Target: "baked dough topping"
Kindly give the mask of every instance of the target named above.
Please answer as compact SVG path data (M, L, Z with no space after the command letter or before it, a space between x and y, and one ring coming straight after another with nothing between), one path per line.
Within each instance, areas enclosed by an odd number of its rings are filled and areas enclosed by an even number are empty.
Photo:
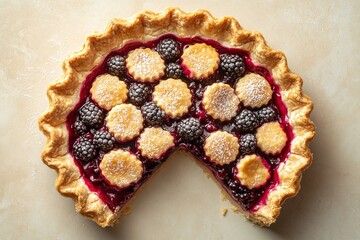
M192 96L188 88L186 83L178 79L173 79L171 78L166 80L161 81L154 89L153 96L153 100L157 106L161 108L165 113L173 118L180 117L187 113L188 109L191 105L191 98Z
M217 52L215 48L206 44L202 43L199 43L192 45L185 49L181 57L183 66L186 70L185 70L189 78L200 80L207 78L215 72L218 68L219 62L220 62L219 58L219 54ZM186 69L189 72L187 73Z
M126 60L126 66L130 75L136 80L140 82L154 82L160 79L165 73L165 65L163 60L158 53L148 48L138 48L131 52L128 56Z
M254 154L250 155L247 155L240 159L236 166L237 172L236 176L239 180L241 184L251 189L259 187L265 184L268 179L270 178L270 174L268 169L264 164L263 160L258 156Z
M172 147L175 145L174 142L174 137L169 133L171 132L166 131L161 128L157 127L158 128L151 127L153 128L146 128L142 134L141 134L138 142L139 146L139 150L141 151L141 155L146 158L154 160L158 159L164 154Z
M91 98L99 104L99 106L107 110L109 110L113 107L126 101L128 92L125 82L119 80L118 76L113 76L109 74L105 74L97 77L92 86L90 90Z
M286 144L287 140L287 138L286 134L278 122L274 121L276 122L271 122L263 124L262 126L258 128L256 133L257 143L258 146L264 153L269 154L276 154L280 153Z
M228 164L234 161L239 152L239 148L238 139L233 135L224 131L217 131L210 134L208 138L206 138L204 148L205 154L209 157L210 161L220 165Z
M106 118L106 125L111 133L114 135L115 139L122 142L126 141L131 140L139 135L141 130L143 129L143 118L140 110L137 109L134 105L128 104L120 104L111 109Z
M211 116L215 119L222 121L227 121L232 119L236 114L239 107L240 102L236 95L234 91L229 85L222 83L215 83L207 87L204 94L203 101L204 108L207 112L207 114Z
M272 90L270 85L266 79L260 75L252 73L246 75L237 82L236 87L236 93L241 101L245 107L258 108L267 104L271 100L272 96Z
M129 152L120 149L116 150L112 150L110 153L105 154L99 166L101 170L103 176L105 176L108 181L113 185L115 185L120 188L125 188L132 184L137 182L141 179L143 172L143 165L141 161L134 155L129 153Z

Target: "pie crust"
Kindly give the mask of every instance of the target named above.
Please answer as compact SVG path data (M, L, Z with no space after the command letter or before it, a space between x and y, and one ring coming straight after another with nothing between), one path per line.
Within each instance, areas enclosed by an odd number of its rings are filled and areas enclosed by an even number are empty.
M206 155L210 161L220 165L228 164L236 160L236 158L239 152L239 146L238 139L230 133L223 131L212 132L205 140L204 149Z
M272 97L273 91L272 93L271 87L267 80L263 77L257 74L251 73L241 78L236 85L236 93L242 103L246 106L253 108L257 108L267 104Z
M208 115L212 116L215 119L222 121L226 121L232 119L237 113L238 107L240 102L234 91L232 87L227 84L221 83L214 83L206 88L202 102L205 110L206 110Z
M140 134L140 132L143 128L143 118L141 112L134 105L130 104L120 104L111 109L106 118L106 125L111 133L114 134L114 138L122 142L130 140L134 138Z
M105 74L98 77L94 82L90 90L92 97L99 105L101 107L107 110L111 110L115 106L125 102L127 98L128 91L125 83L119 80L118 76L113 76L109 74Z
M290 153L286 161L278 167L279 184L268 195L266 204L261 206L255 211L243 211L244 216L258 224L268 226L275 221L280 212L281 206L284 200L297 194L300 187L301 174L312 162L312 154L309 149L309 143L315 134L315 128L309 116L313 106L311 99L302 93L302 79L289 70L284 54L269 47L260 33L243 29L235 19L230 17L215 18L208 12L203 10L187 13L177 8L170 8L161 12L145 11L128 20L113 19L104 33L89 36L81 50L69 56L63 63L63 76L48 87L49 107L39 120L39 126L47 139L42 155L43 162L57 171L56 188L63 195L73 198L78 212L93 220L103 227L113 225L121 215L126 214L131 201L121 208L111 211L107 205L103 203L97 195L88 188L68 150L68 132L66 128L66 120L69 113L78 101L78 96L82 83L93 67L99 64L108 53L134 40L147 41L169 33L182 37L197 36L213 39L224 45L239 48L249 52L253 63L266 67L270 71L275 82L280 88L280 93L284 103L287 108L289 121L292 127L294 136L291 143ZM236 206L236 202L229 196L229 200ZM149 81L141 78L140 81Z
M287 141L287 137L283 130L278 122L270 122L264 124L258 128L256 134L257 144L258 146L264 153L269 154L276 154L282 151ZM269 141L270 138L273 141Z
M159 127L153 127L149 128L146 128L142 134L141 133L140 137L138 141L140 151L142 156L147 157L149 160L158 159L169 149L175 145L174 143L174 139L170 132L166 131Z
M199 43L190 46L184 50L184 52L181 58L182 60L182 64L184 68L186 74L191 78L199 80L206 78L213 74L218 67L219 61L219 55L213 47L208 45L204 43Z
M237 174L236 176L242 184L242 185L246 186L250 189L256 188L266 183L266 181L270 178L270 174L267 168L260 157L254 154L250 155L247 155L239 160L239 161L236 166L237 170Z
M108 153L104 155L103 159L100 164L99 167L102 173L111 184L120 187L118 188L123 188L128 186L131 184L136 182L141 179L143 171L143 165L141 161L136 158L137 157L128 152L120 149L116 150L113 150Z
M148 48L142 49L139 48L134 50L133 52L129 53L128 57L126 60L126 65L130 74L134 77L134 79L140 82L155 82L165 74L165 65L163 60L158 53Z
M157 106L161 108L165 113L173 118L180 117L187 113L189 108L192 104L191 100L192 96L186 84L182 80L169 78L169 79L161 81L154 89L153 95L153 100Z

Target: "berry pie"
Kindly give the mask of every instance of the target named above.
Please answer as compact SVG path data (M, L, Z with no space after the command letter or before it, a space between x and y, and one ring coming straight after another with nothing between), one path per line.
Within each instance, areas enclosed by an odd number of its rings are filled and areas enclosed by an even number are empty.
M206 11L187 13L175 8L157 13L146 11L129 20L114 19L110 23L105 33L89 36L82 50L70 56L63 64L64 76L48 87L49 107L39 120L39 125L47 139L42 155L43 162L58 172L56 187L60 193L74 199L77 211L103 227L114 225L121 216L128 213L131 202L142 187L163 165L169 155L178 150L186 150L219 186L227 197L245 217L261 225L268 226L276 220L285 199L296 195L299 189L302 171L310 165L312 157L308 144L315 134L314 125L309 118L313 102L301 91L302 79L288 69L286 59L283 54L268 47L261 34L243 29L234 18L227 17L216 19Z

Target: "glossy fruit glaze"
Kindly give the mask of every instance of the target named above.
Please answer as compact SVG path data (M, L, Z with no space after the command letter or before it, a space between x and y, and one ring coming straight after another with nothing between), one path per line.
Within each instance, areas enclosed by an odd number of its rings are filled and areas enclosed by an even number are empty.
M293 133L287 117L287 110L281 98L279 86L275 82L271 74L266 68L255 65L252 61L249 53L239 49L225 47L216 41L200 37L182 38L172 35L164 35L157 39L147 42L135 42L129 43L119 49L108 54L100 64L94 68L84 81L79 96L79 100L67 117L67 128L69 132L69 152L72 153L72 146L78 137L77 133L72 129L77 117L79 109L90 95L90 89L96 77L107 72L106 61L114 55L126 56L130 51L140 47L146 47L154 49L159 41L169 37L177 40L182 50L192 43L205 43L214 47L220 53L236 54L243 57L246 65L245 74L252 72L262 75L272 85L273 95L268 105L276 109L278 113L278 120L287 136L287 143L280 154L273 156L266 155L256 148L255 153L263 158L267 163L271 176L267 183L256 189L250 190L240 184L235 175L235 161L227 165L221 166L211 162L204 154L203 145L205 139L212 132L218 130L224 130L240 138L241 133L237 131L232 121L220 122L207 115L201 103L205 87L215 82L224 82L234 87L237 80L226 82L221 72L217 71L208 79L197 81L189 79L183 74L182 80L187 83L192 95L192 105L186 115L181 118L192 117L199 118L204 129L204 133L201 138L190 142L182 140L176 133L176 124L180 119L167 118L160 127L171 132L175 139L175 147L169 150L157 161L152 161L142 157L136 143L137 139L123 143L116 142L115 147L129 151L143 162L144 170L143 176L137 183L122 189L111 185L100 172L99 165L103 156L107 152L99 151L91 162L80 161L74 157L74 161L78 167L85 182L91 191L96 192L102 201L113 211L127 203L147 179L154 173L173 151L180 148L192 153L197 160L206 167L229 195L246 211L255 211L262 205L266 204L267 196L276 186L279 182L277 171L279 165L285 161L289 155L291 142L293 138ZM120 78L128 85L135 80L127 74ZM86 135L91 139L93 129ZM157 83L147 84L153 88ZM237 160L243 156L240 151ZM181 60L177 59L177 63L181 64ZM239 110L245 108L241 105ZM152 101L150 96L148 101ZM102 128L106 128L104 123Z

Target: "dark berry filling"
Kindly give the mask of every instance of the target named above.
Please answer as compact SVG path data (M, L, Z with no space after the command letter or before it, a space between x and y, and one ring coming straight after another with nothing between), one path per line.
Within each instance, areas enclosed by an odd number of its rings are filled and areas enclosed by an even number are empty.
M78 117L75 122L73 126L73 128L78 135L80 136L86 134L88 131L88 127L81 121L79 117Z
M81 161L86 162L90 161L94 158L96 153L94 145L90 137L82 136L76 140L73 146L73 153L76 159L80 160Z
M166 115L164 111L157 106L154 102L147 102L141 107L141 111L144 118L147 123L151 125L158 125L162 123L165 119Z
M245 64L242 57L238 55L234 54L221 54L220 57L220 69L226 78L234 79L241 76L245 71Z
M107 65L108 73L115 76L120 76L125 73L126 69L126 65L125 58L119 55L115 55L115 56L110 57L107 62Z
M239 143L240 145L240 150L245 154L250 154L254 153L256 148L257 142L256 138L254 134L244 134L246 135L241 135Z
M179 136L182 140L189 141L195 140L196 139L200 137L203 133L203 128L199 120L195 118L187 118L180 121L177 126L177 132Z
M235 125L237 129L241 132L251 132L255 130L259 125L259 121L257 115L251 111L247 109L244 109L236 116L235 121Z
M159 54L164 60L168 61L175 60L180 57L181 52L180 51L180 47L178 42L172 38L168 38L161 40L157 45L156 49Z
M129 99L130 103L135 104L133 105L141 106L148 98L151 94L151 88L147 85L140 83L131 83L129 86Z
M260 123L261 124L275 120L276 120L277 116L277 112L276 111L273 107L269 106L262 108L257 111L256 113L259 119Z
M182 75L182 70L181 65L174 63L169 63L166 67L166 76L169 78L179 79Z
M169 149L158 161L152 161L142 157L137 145L137 139L123 143L116 141L106 128L104 122L107 111L89 99L91 86L97 76L107 73L119 76L126 82L129 92L129 97L127 102L136 105L142 112L145 122L145 127L152 126L159 126L168 131L174 136L176 146L185 149L193 154L214 176L235 201L248 211L256 211L261 204L266 204L267 195L279 182L277 171L279 164L287 159L293 134L287 119L287 110L281 98L279 87L275 83L269 71L263 67L254 65L248 52L237 49L224 47L218 42L200 37L186 38L179 38L173 35L166 35L147 43L136 42L130 43L108 55L100 65L95 68L87 77L83 84L80 94L80 100L68 116L67 123L69 134L69 149L89 189L97 193L100 198L113 210L124 205L142 185L176 148ZM151 95L154 84L148 84L136 83L131 76L127 74L125 63L126 54L139 47L147 47L156 50L166 62L166 74L163 78L179 78L186 82L192 94L192 105L187 113L179 119L171 119L158 107L151 100ZM262 75L272 85L273 97L266 107L259 109L246 109L242 105L236 117L227 122L220 122L207 115L201 103L205 87L215 82L224 82L234 87L237 78L251 72ZM209 161L204 152L203 145L206 138L212 132L219 130L227 131L238 137L241 151L237 157L238 159L247 154L258 154L269 163L271 177L263 186L251 190L244 186L234 177L237 161L221 166ZM137 183L121 189L109 184L98 168L104 153L119 148L133 153L143 162L144 172L142 177ZM220 68L208 79L201 81L194 81L183 74L179 59L183 48L191 44L202 42L211 45L218 51L221 57ZM288 139L287 143L282 152L275 156L267 156L256 147L255 130L262 124L276 119L285 131Z
M79 112L79 116L81 120L87 127L92 128L96 128L94 129L101 127L104 117L103 110L97 106L92 102L88 100L80 109Z
M105 130L100 130L95 132L93 139L94 146L98 149L104 151L108 151L114 148L115 144L115 139L110 132L109 132Z

